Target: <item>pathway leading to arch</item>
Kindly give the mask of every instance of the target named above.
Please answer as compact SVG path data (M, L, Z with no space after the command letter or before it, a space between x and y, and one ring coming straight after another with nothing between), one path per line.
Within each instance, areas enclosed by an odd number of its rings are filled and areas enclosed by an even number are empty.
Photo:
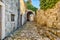
M48 31L49 28L44 27L40 27L40 28L41 29L37 28L37 26L35 22L27 22L23 27L22 29L19 29L12 34L11 35L11 36L6 38L5 40L60 40L60 38L59 37L55 37L57 36ZM54 31L54 30L53 29L53 31Z

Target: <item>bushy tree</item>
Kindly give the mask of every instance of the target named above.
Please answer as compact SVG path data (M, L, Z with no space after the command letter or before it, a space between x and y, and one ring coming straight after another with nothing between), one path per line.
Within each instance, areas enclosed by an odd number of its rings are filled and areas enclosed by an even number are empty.
M59 1L60 1L60 0L44 0L40 0L40 8L44 10L49 9L47 8L51 8Z
M25 1L27 9L34 11L38 10L37 9L37 8L33 6L33 5L28 2L30 1L27 1L26 3Z

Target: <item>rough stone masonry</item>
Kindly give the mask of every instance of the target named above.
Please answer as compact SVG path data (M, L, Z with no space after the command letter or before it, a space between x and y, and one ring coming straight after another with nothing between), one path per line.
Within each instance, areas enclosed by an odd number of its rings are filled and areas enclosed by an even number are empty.
M48 9L45 11L41 10L41 9L37 11L37 18L36 16L37 20L37 23L44 26L57 28L60 29L60 2L56 3L56 4L53 8L49 9Z

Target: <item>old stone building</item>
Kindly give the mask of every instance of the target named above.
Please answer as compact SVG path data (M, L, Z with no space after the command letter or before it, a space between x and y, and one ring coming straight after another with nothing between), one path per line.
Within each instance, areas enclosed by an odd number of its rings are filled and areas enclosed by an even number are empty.
M20 27L22 27L23 24L26 23L26 22L28 18L26 17L29 15L26 15L31 13L28 12L32 12L32 14L34 13L31 11L27 11L26 6L24 2L24 0L0 0L0 31L1 29L0 34L0 39L3 39L9 35L15 30ZM30 18L33 20L31 17ZM31 16L32 16L32 15L31 15Z
M23 20L20 20L20 24L22 25L26 22L26 6L24 2L24 0L20 0L20 19L21 19ZM22 23L23 24L21 24L21 23Z
M17 20L18 16L18 5L17 7L18 3L18 0L0 0L0 15L1 13L0 18L0 31L1 29L0 34L0 39L2 39L6 37L7 36L16 29L17 29L17 22L18 18Z

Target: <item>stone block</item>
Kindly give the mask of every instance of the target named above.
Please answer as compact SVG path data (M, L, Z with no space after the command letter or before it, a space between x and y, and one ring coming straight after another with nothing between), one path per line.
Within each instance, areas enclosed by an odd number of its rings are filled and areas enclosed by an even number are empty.
M60 37L60 30L58 30L56 35L59 37Z

